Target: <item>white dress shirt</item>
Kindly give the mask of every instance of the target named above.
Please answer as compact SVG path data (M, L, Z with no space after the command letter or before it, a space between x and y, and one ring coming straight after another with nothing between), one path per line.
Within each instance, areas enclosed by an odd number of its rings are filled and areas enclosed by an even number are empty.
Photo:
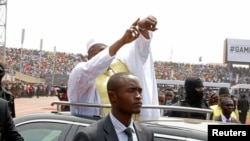
M121 122L114 117L110 111L110 115L111 121L113 125L119 140L120 141L128 141L128 136L124 131L125 129L129 127L130 128L132 129L132 133L133 141L138 141L137 136L135 130L133 126L133 120L131 120L131 122L128 127L124 126Z
M222 122L232 122L231 117L228 119L222 114L221 113ZM230 121L227 121L228 120Z

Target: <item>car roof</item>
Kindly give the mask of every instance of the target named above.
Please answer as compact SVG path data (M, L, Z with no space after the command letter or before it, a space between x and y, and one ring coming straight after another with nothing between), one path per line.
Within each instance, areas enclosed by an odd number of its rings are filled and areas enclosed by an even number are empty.
M165 128L168 127L185 129L190 130L190 129L194 130L198 130L203 132L207 132L207 129L208 125L220 124L224 124L222 122L218 122L210 120L202 120L189 118L169 117L163 117L163 116L156 120L148 120L138 121L141 123L151 126L159 127L160 126ZM92 117L94 118L86 117L78 117L73 115L72 116L70 112L53 112L49 113L39 113L29 114L14 118L14 122L18 124L20 123L24 123L27 121L31 122L34 121L44 121L48 122L49 121L53 121L68 122L72 124L82 124L85 126L87 126L95 122L99 119L101 118L97 117Z
M77 125L81 124L85 126L87 126L95 122L96 122L97 118L90 118L84 117L86 118L74 116L72 115L68 112L56 113L52 112L50 113L39 113L29 114L18 117L17 117L13 119L16 124L16 126L19 126L20 122L21 124L25 124L27 122L35 122L39 121L52 122L56 122L54 121L61 122L66 122L72 124L77 124Z
M184 129L191 130L189 129L205 132L209 131L208 130L208 125L213 125L224 124L221 122L219 122L211 120L204 120L188 118L170 117L161 117L160 119L156 120L140 121L141 122L146 124L150 124L155 126L168 127L172 127Z

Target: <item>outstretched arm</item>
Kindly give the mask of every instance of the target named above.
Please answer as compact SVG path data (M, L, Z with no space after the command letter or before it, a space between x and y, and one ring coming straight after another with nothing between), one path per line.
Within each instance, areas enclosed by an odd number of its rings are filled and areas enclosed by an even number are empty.
M118 40L110 46L109 50L110 56L114 56L120 48L124 45L133 41L138 38L140 33L139 34L139 30L136 28L136 24L137 26L138 22L140 19L138 18L131 26L129 29L127 29L123 36Z

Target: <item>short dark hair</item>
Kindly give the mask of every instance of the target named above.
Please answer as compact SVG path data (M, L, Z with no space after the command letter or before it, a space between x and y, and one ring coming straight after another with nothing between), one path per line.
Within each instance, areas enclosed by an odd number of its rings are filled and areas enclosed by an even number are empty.
M229 91L230 90L226 87L221 87L220 89L219 87L218 93L219 95L226 94L230 94Z
M118 87L120 84L120 78L123 76L134 75L132 73L126 72L118 72L120 73L116 73L110 77L107 83L107 91L116 91Z

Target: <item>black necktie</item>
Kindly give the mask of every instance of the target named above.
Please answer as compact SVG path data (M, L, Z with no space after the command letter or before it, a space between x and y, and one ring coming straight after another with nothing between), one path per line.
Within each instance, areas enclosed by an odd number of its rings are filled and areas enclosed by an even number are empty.
M132 136L132 129L130 128L125 129L124 131L128 136L128 141L133 141Z

